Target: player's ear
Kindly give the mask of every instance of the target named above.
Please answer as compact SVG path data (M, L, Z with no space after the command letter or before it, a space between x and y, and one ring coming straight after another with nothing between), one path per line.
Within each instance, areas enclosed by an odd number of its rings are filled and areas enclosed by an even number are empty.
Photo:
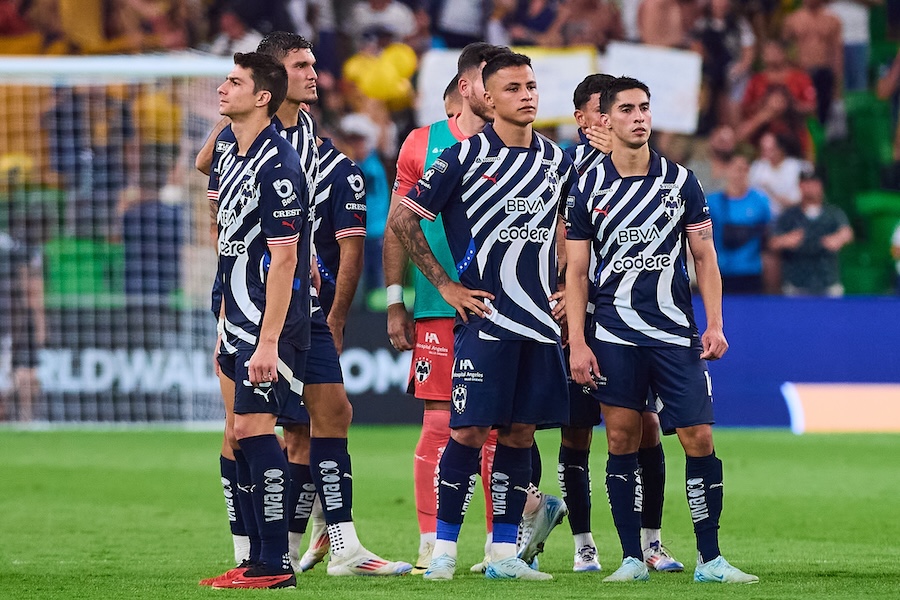
M484 93L484 99L487 104L492 108L495 108L495 106L490 93L489 91L485 90Z
M610 117L608 113L601 113L600 118L600 122L602 127L607 129L611 129L611 121Z
M257 94L256 106L261 107L267 105L271 101L272 97L271 92L267 90L260 90Z
M457 82L458 90L463 98L468 98L469 96L470 81L466 77L460 76Z
M587 128L587 124L585 120L584 113L579 109L574 110L574 117L578 126L581 128Z

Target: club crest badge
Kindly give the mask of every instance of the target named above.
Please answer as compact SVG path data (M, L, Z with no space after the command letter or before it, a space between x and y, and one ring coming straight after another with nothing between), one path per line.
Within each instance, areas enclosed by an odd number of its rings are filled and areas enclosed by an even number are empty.
M416 382L423 383L427 380L430 375L432 368L432 360L425 358L420 358L415 362L414 375Z
M679 216L682 211L682 199L680 193L680 187L670 184L661 186L663 189L661 200L665 214L670 220L674 220Z
M454 387L451 394L451 400L454 408L458 414L461 414L465 411L467 398L467 388L463 383Z

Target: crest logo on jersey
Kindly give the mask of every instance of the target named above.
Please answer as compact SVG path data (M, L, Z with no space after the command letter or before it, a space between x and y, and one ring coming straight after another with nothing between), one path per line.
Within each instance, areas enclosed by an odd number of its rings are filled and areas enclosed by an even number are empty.
M259 197L259 189L256 183L255 174L251 172L247 176L242 182L240 190L240 197L241 207L245 206L249 202L258 203Z
M451 394L451 401L455 409L458 414L463 414L466 408L467 396L467 388L463 383L454 387Z
M432 369L432 360L425 358L420 358L415 362L414 375L416 382L423 383L428 379Z
M671 220L675 220L681 211L682 205L682 201L679 187L672 185L667 192L662 195L661 200L666 216Z
M548 187L552 196L556 196L558 192L560 185L559 177L557 172L553 169L548 169L546 176Z
M356 193L361 192L364 188L364 181L363 176L357 173L354 173L347 176L347 180L350 187L352 191Z

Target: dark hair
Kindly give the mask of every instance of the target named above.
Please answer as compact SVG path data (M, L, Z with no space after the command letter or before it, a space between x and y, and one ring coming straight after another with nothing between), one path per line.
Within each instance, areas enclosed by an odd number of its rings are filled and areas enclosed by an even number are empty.
M527 55L516 53L510 51L499 54L492 58L485 66L482 72L482 81L486 87L488 79L500 70L505 68L523 66L527 66L531 67L531 60Z
M312 44L302 36L297 34L283 31L275 31L266 35L259 43L256 52L270 56L280 61L284 59L291 51L307 49L312 50Z
M445 89L443 95L443 99L445 100L454 93L458 91L459 75L455 75L449 83Z
M608 113L611 109L618 93L628 90L637 89L644 91L646 93L649 101L650 95L650 91L647 85L637 79L625 76L613 79L601 94L601 103L600 101L601 112Z
M261 90L270 91L271 97L267 107L268 117L274 116L287 94L288 82L286 69L280 62L270 55L255 52L251 53L234 53L234 64L249 70L254 84L254 94Z
M576 109L582 109L589 101L592 95L598 93L602 95L603 91L616 79L614 76L606 74L593 74L586 77L576 88L573 95L573 102Z
M469 44L464 47L458 59L458 68L457 72L458 76L472 69L477 68L484 62L488 62L498 55L504 53L510 53L510 49L504 46L499 46L483 42L475 42Z

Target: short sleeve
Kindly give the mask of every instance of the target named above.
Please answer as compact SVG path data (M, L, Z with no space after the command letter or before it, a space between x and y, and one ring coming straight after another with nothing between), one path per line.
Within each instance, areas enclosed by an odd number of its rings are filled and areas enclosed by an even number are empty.
M398 156L396 168L396 176L392 191L401 196L406 195L421 177L424 170L425 153L427 148L428 128L420 128L412 131L401 146Z
M566 200L566 210L567 222L566 239L573 240L591 240L595 234L594 228L590 220L590 214L591 208L589 204L592 198L592 192L596 178L596 171L591 171L583 176L571 190Z
M459 189L464 172L459 160L460 142L443 151L440 156L415 184L402 200L402 204L423 218L434 221L438 213L442 211L453 197L459 198Z
M364 177L359 167L348 160L344 159L348 166L338 177L331 189L330 207L336 240L351 237L365 237L366 233L367 210L366 199L367 190Z
M690 232L698 231L712 226L712 222L708 205L704 194L699 182L692 172L689 174L684 186L681 191L685 209L685 231Z
M571 158L568 154L564 154L564 159L560 167L560 193L561 201L559 207L559 213L566 217L568 208L567 203L568 198L576 188L578 183L578 173Z
M262 232L269 246L297 244L309 206L306 178L299 169L282 165L265 170L258 181L260 221Z

